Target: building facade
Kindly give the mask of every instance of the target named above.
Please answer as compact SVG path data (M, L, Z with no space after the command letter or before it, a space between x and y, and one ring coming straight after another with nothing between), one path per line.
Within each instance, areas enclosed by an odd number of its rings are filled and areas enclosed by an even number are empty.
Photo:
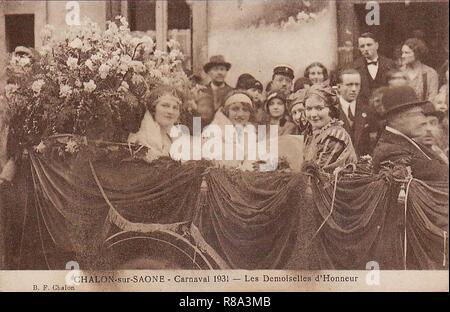
M355 44L361 31L372 31L380 36L380 49L383 54L394 58L396 46L416 30L423 33L432 50L431 62L437 64L447 57L445 52L439 52L448 46L448 1L431 2L411 1L379 1L380 25L368 25L366 18L374 9L367 1L357 0L340 1L272 0L257 1L253 0L207 0L203 1L185 0L148 0L144 1L109 0L105 1L0 1L0 68L4 68L8 52L14 51L15 46L22 45L39 48L41 41L41 31L46 24L51 24L63 31L67 24L67 14L80 14L80 19L89 18L102 26L117 15L126 16L132 31L149 33L153 36L159 49L163 49L166 41L172 37L180 42L186 58L185 67L197 74L202 74L202 67L213 54L222 54L233 64L228 77L230 84L234 84L239 74L249 72L264 82L270 80L272 66L278 63L288 63L294 67L298 76L302 76L304 68L313 61L319 61L331 69L342 63L351 62L358 53Z

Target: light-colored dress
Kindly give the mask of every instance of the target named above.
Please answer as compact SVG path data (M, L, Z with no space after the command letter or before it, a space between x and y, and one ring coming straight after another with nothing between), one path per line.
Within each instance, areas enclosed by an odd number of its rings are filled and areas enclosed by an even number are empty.
M438 93L439 83L439 78L437 72L432 68L424 64L421 64L419 69L417 75L412 79L408 77L408 85L414 89L417 95L420 100L426 100L433 101Z
M332 173L338 167L344 167L349 164L357 162L357 157L350 136L343 127L343 122L335 119L332 120L332 121L320 129L314 130L312 134L307 137L305 141L305 162L313 163L325 172Z
M145 161L150 162L161 157L166 157L170 156L171 140L169 136L164 137L161 133L161 128L157 122L153 118L149 111L147 110L141 122L138 132L134 133L130 133L128 137L128 143L132 143L146 147L148 150L146 154Z

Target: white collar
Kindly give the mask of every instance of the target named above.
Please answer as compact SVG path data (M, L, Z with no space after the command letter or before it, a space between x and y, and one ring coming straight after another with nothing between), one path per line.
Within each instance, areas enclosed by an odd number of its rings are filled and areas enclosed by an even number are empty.
M348 110L349 106L352 111L353 115L355 115L356 105L356 100L354 100L351 102L349 102L346 100L341 96L339 96L340 103L342 107L342 108L347 115Z
M428 160L431 160L431 158L419 147L417 143L406 135L399 131L391 127L387 126L386 125L385 129L390 132L394 134L398 135L404 138L419 150L425 155Z
M378 56L373 60L364 59L366 60L366 63L373 62L377 62L377 66L378 64L378 60L379 60Z

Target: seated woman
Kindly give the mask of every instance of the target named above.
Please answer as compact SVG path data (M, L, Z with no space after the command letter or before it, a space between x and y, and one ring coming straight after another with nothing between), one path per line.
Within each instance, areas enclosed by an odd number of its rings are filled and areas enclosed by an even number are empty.
M357 157L350 136L343 127L343 123L336 119L338 115L338 111L334 104L333 94L328 89L316 86L314 86L307 90L305 101L305 112L306 118L312 127L312 133L306 137L305 146L304 159L305 163L313 163L322 170L328 173L332 173L338 167L344 167L348 164L357 162Z
M253 121L255 109L251 98L245 91L239 90L235 90L230 93L226 99L222 109L218 110L212 123L204 130L204 144L209 144L205 141L211 138L212 127L219 127L222 134L226 133L225 126L233 126L231 132L233 136L231 139L224 136L220 139L223 143L222 154L222 159L215 162L220 166L235 168L248 171L272 171L278 168L279 160L283 160L284 164L288 165L291 170L300 171L303 159L303 144L299 139L291 136L270 136L270 130L261 136L257 132L257 127L254 127ZM237 150L241 151L241 158L236 157L231 159L226 157L226 150L233 151L233 156L237 155Z
M267 126L272 125L278 125L278 135L280 136L294 133L296 128L294 124L287 119L287 101L286 96L282 93L277 92L273 92L268 95L265 105L265 109L267 116L267 120L266 122Z
M146 110L138 132L129 134L128 142L143 146L148 149L145 160L149 162L160 157L166 156L169 157L172 140L169 134L172 128L179 119L182 105L182 96L179 91L172 87L163 85L158 87L143 98L146 106Z
M306 136L307 134L311 132L311 126L306 119L305 112L305 103L306 89L301 89L296 92L290 95L288 99L288 111L293 121L296 126L292 134L297 135L302 135Z
M329 81L328 72L327 68L321 63L319 62L313 62L307 66L304 72L304 77L308 79L314 85L320 85L324 86L329 85Z

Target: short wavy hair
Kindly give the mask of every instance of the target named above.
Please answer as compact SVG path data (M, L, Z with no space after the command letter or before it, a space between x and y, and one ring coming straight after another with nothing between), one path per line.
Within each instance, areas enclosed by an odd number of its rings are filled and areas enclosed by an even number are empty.
M402 44L408 46L412 51L413 49L414 55L416 60L423 61L424 57L428 54L428 49L424 41L420 39L416 38L409 38Z
M304 77L309 79L309 71L314 67L320 67L322 70L324 77L324 81L328 79L328 71L326 67L322 63L318 62L314 62L310 64L305 68L304 75Z
M146 93L143 98L143 102L145 106L154 117L155 111L155 109L158 98L159 98L164 95L168 94L173 96L179 99L180 101L180 111L182 110L183 106L184 98L183 94L179 90L174 87L167 85L162 85L158 86L154 89Z

